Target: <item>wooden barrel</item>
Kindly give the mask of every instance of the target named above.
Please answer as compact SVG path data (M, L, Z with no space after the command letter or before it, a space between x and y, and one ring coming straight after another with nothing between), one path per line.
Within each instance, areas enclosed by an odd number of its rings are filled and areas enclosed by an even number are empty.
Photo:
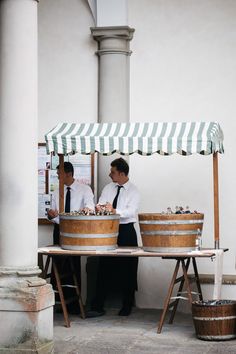
M192 312L196 335L199 339L206 340L219 341L224 340L228 340L236 338L236 301L227 300L222 300L217 302L220 304L212 305L208 305L203 302L194 302L192 305ZM210 302L215 303L215 300Z
M117 246L117 240L119 227L119 223L120 215L113 215L99 216L91 215L87 216L79 215L68 215L64 214L60 216L60 244L63 249L72 250L83 250L87 251L94 250L114 250Z
M201 235L203 226L204 214L199 213L189 214L171 214L149 213L139 214L139 223L143 246L144 251L161 252L171 252L176 253L193 251L196 247L196 243Z

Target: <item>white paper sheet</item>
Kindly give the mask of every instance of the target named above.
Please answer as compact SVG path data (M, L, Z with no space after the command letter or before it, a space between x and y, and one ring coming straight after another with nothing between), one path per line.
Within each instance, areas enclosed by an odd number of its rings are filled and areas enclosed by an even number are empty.
M47 218L47 209L51 208L50 207L50 194L38 194L38 218L42 219L43 218Z

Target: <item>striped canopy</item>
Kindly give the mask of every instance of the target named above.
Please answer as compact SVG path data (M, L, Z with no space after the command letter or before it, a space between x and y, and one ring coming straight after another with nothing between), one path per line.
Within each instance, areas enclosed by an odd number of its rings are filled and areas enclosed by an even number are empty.
M223 132L217 122L180 122L174 123L169 122L165 123L161 122L137 123L132 122L130 123L84 123L80 124L66 123L61 123L45 135L46 144L48 153L64 154L65 155L77 152L83 154L88 154L98 152L104 155L109 155L116 152L123 155L128 155L136 152L142 155L149 155L155 153L166 155L177 153L183 155L189 155L195 153L203 154L207 155L216 152L223 153Z

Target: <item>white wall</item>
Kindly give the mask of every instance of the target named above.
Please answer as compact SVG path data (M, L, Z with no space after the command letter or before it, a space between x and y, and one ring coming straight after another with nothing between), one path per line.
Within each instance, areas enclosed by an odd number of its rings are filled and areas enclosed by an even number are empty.
M54 127L60 121L75 122L96 121L97 117L97 57L95 53L97 46L96 42L92 38L90 32L90 27L94 26L93 18L88 5L86 1L78 0L49 0L41 0L38 7L39 11L39 141L44 142L44 134Z
M235 169L233 155L236 145L235 135L236 127L236 86L236 49L235 45L236 29L236 2L232 0L129 0L129 26L135 28L134 38L131 43L132 54L130 63L131 71L131 121L219 121L225 135L225 155L219 157L221 247L227 247L231 250L225 254L224 274L235 274L235 260L236 246L235 239L236 219L234 215L235 201ZM79 0L41 0L39 4L39 141L43 141L43 135L60 121L72 121L77 122L96 121L97 113L97 58L94 54L97 48L96 43L91 39L89 27L94 25L92 16L85 1ZM213 207L212 156L194 156L187 157L177 156L164 157L157 155L146 157L131 155L130 160L132 181L140 188L142 198L141 212L154 211L158 212L170 206L181 205L196 209L205 213L205 221L203 239L203 246L213 247ZM144 259L139 262L139 290L137 300L139 307L161 307L174 264L172 260ZM213 263L208 259L198 261L200 273L209 273L213 271Z
M235 255L236 219L234 215L236 194L235 189L235 166L233 156L236 146L235 134L236 124L236 108L235 104L236 88L236 48L234 44L236 36L236 2L227 0L202 1L192 0L154 0L144 1L129 0L129 24L136 29L131 46L133 53L131 57L131 121L218 121L222 127L225 137L225 155L219 157L220 199L220 218L221 246L231 249L225 256L224 265L224 274L235 274ZM169 206L182 205L189 205L191 209L196 209L205 213L205 221L203 239L203 246L213 247L213 202L212 157L194 156L186 157L176 156L164 157L157 155L150 157L133 156L130 158L132 179L139 187L143 196L141 211L159 212ZM138 302L140 306L152 306L161 304L173 266L166 266L169 261L155 260L141 260ZM198 261L200 272L209 273L213 271L213 263L209 260ZM150 294L153 282L160 286Z
M95 53L97 46L90 33L90 27L94 25L94 21L88 5L87 6L86 1L70 0L69 5L67 0L40 0L38 7L39 37L39 115L38 138L38 142L44 142L44 135L61 121L72 122L76 122L96 121L97 117L97 57ZM39 227L39 245L41 246L52 243L52 228L43 225Z
M96 0L97 6L97 21L96 26L100 27L107 26L123 26L127 25L128 21L127 14L127 0Z

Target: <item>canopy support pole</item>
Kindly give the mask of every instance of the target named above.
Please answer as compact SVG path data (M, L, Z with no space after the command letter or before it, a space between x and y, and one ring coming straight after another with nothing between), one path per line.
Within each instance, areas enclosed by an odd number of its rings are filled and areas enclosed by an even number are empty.
M213 153L213 171L214 191L214 233L215 249L219 249L220 246L219 241L219 193L218 174L218 152L214 152L216 153Z
M65 155L59 154L59 213L60 213L64 212L64 177L63 179L64 173L64 156Z

